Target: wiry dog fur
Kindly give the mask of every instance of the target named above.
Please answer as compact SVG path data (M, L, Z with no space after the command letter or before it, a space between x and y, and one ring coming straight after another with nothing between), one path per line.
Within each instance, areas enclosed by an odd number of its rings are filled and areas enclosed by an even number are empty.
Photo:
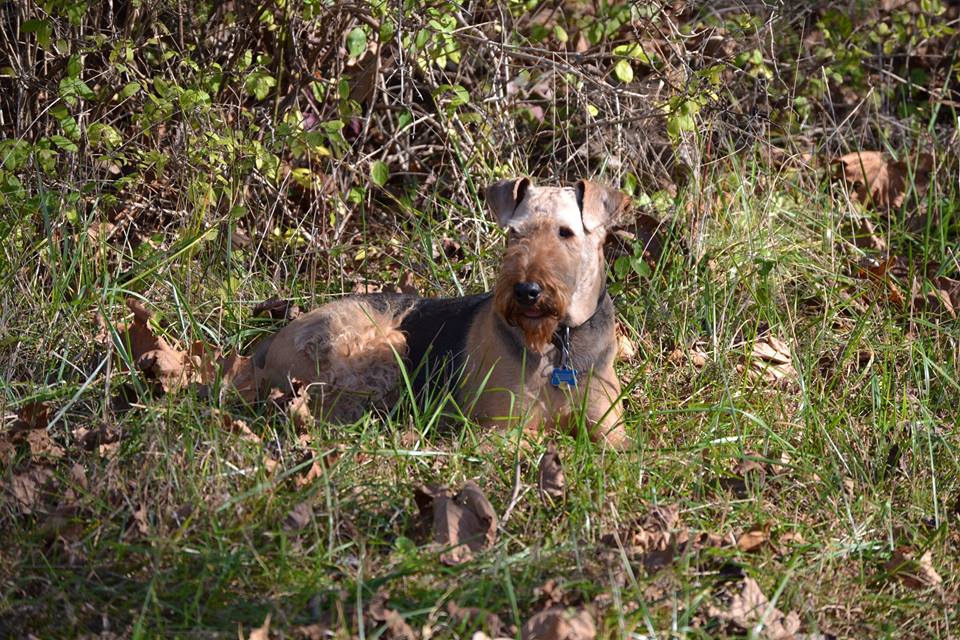
M390 405L401 380L401 362L408 368L417 392L447 385L466 414L491 427L569 428L571 418L583 411L597 439L619 447L627 441L621 423L620 386L613 368L615 349L613 306L604 286L603 243L627 199L620 193L583 180L574 187L536 187L526 178L493 184L486 192L488 205L500 224L508 230L508 242L494 292L461 298L429 299L403 295L381 294L351 297L329 303L289 324L265 344L254 358L264 384L285 386L294 378L309 383L317 416L334 421L355 421L370 405ZM549 375L559 363L558 332L569 327L572 366L580 372L580 383L573 390L552 387ZM517 286L535 282L539 291L535 302L518 299Z

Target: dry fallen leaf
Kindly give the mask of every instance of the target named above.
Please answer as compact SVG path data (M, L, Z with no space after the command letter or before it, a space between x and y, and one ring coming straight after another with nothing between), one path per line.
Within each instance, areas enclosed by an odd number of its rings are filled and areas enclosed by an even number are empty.
M756 551L763 547L770 540L769 533L770 528L769 524L764 526L755 526L744 532L737 538L737 545L740 550L746 552L751 552Z
M117 329L121 344L129 348L131 357L136 365L148 379L156 380L165 392L175 392L197 378L195 374L200 365L199 359L195 362L189 353L175 349L168 344L162 337L156 336L148 325L152 314L138 301L129 297L125 302L135 316L131 325L118 325Z
M704 349L704 344L698 340L691 348L687 349L679 347L675 348L667 357L668 362L675 365L680 366L687 362L699 369L707 365L708 357Z
M105 241L109 239L116 229L116 225L108 221L103 221L101 222L94 222L87 228L86 233L89 240L95 243L99 243L101 239Z
M538 489L543 502L549 504L554 500L562 499L565 492L565 479L559 456L554 443L550 443L540 462L538 477Z
M380 589L370 603L367 612L375 622L385 624L386 628L382 637L394 640L416 640L419 636L406 621L400 613L387 606L389 595L384 589Z
M411 271L405 271L400 278L397 285L401 293L409 295L419 296L419 291L416 285L414 275Z
M433 257L438 260L441 254L449 260L454 262L464 260L466 255L462 247L461 243L449 237L444 236L437 247L436 243L433 247Z
M596 630L592 615L585 609L572 610L559 607L554 607L533 615L523 626L521 636L523 640L593 640L596 636Z
M907 547L898 547L894 552L890 560L885 563L884 568L888 574L896 578L907 587L918 590L930 587L938 587L942 583L942 579L932 566L932 553L928 550L918 560L914 559L912 551Z
M440 556L443 563L452 565L467 561L477 551L489 546L495 541L497 521L497 516L491 505L479 487L472 481L468 481L458 493L453 496L447 488L422 486L415 489L415 498L423 524L431 526L435 543L450 549Z
M30 430L47 429L48 421L49 408L47 404L43 402L30 402L21 406L16 413L16 418L11 426L11 431L16 432Z
M876 208L884 209L900 207L903 203L910 171L907 162L894 160L877 151L864 151L847 154L832 162L837 168L838 177L852 184L854 189L853 200L863 204L872 203ZM929 174L933 168L933 157L929 154L923 153L918 156L915 164L911 163L916 176L916 182L919 186L925 182L925 176Z
M149 513L144 503L139 503L131 516L131 521L127 531L128 535L134 535L146 536L150 534Z
M48 458L56 460L64 456L65 451L54 442L46 430L32 430L27 433L26 437L31 453L32 458L36 459L41 458Z
M40 466L30 466L27 470L14 475L10 484L10 489L22 512L28 514L32 513L44 495L48 493L49 485L54 476L50 469Z
M779 537L778 541L782 544L802 545L806 543L801 533L797 532L787 532Z
M244 420L235 419L228 413L222 412L217 409L211 409L210 413L214 420L219 422L222 428L227 431L237 434L243 441L255 443L260 443L261 439L257 434L252 431Z
M298 531L307 527L313 519L313 507L307 502L303 502L296 505L287 515L284 521L284 528L291 531Z
M641 518L631 523L620 533L609 533L602 536L601 540L607 546L616 548L621 545L629 558L638 559L649 573L653 573L669 565L680 552L683 546L691 542L686 531L679 529L679 507L675 504L669 505L650 505L646 514Z
M489 634L494 637L502 635L504 625L500 617L493 613L486 610L475 607L461 607L451 600L447 605L447 612L457 625L462 627L483 629L480 633Z
M6 464L8 460L15 452L15 447L6 437L0 437L0 465Z
M632 340L622 333L618 333L617 338L617 358L622 361L631 361L637 356L637 350Z
M102 422L97 428L78 427L72 434L76 441L78 441L85 450L92 451L102 446L114 444L119 440L120 436L119 430L112 426Z
M299 640L323 640L329 637L334 637L334 633L328 628L320 624L312 624L293 628L293 637Z
M749 577L745 577L739 591L732 594L727 607L719 608L712 605L708 607L708 615L712 618L731 623L748 633L759 625L763 627L755 631L757 637L773 640L786 640L795 636L801 626L799 616L794 612L785 615L778 609L772 607L756 581Z
M263 623L260 627L251 630L248 640L269 640L270 633L269 633L272 614L268 613ZM240 634L240 638L242 639L242 634Z
M797 373L792 364L792 358L790 348L786 343L771 335L755 339L752 348L751 356L745 359L745 363L737 366L737 371L746 372L753 381L764 381L771 384L785 383L795 378Z
M274 296L266 300L259 303L254 306L252 313L254 317L262 315L266 315L275 320L292 321L301 315L301 309L290 300Z

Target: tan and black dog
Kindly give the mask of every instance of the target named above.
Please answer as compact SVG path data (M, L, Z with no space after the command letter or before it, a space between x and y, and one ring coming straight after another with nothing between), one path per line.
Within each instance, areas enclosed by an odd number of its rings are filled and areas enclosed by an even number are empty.
M606 290L603 248L607 233L628 201L624 194L584 180L571 187L537 187L526 178L499 182L486 189L486 202L500 225L508 229L508 242L494 291L460 298L435 299L399 294L355 295L328 303L290 323L261 346L253 358L261 384L287 388L295 378L309 385L316 417L337 422L357 420L370 406L390 407L406 385L417 394L451 391L462 412L482 425L499 428L521 425L527 430L571 429L582 414L594 439L619 448L628 442L621 420L620 384L613 367L616 351L614 307Z

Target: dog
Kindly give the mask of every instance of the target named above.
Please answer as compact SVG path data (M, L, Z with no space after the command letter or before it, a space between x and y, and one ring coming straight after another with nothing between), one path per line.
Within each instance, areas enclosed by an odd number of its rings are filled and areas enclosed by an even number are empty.
M613 366L616 354L615 311L605 285L604 242L630 200L623 193L585 180L568 187L535 186L528 177L497 182L484 191L488 208L509 237L493 292L454 298L427 298L402 294L360 294L329 302L291 322L263 343L253 358L259 385L289 389L295 379L309 386L315 418L335 422L355 421L373 406L389 409L405 391L418 396L451 394L464 415L482 426L505 431L518 425L529 432L576 429L581 414L593 440L620 449L629 443L622 421L621 387Z

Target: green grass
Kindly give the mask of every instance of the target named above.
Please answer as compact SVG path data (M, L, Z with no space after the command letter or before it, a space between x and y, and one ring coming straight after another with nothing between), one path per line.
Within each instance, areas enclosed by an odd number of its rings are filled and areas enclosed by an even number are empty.
M4 632L70 635L108 630L131 637L233 635L238 622L249 630L272 611L275 630L320 622L343 634L379 634L368 617L362 633L357 614L381 588L414 628L429 626L436 637L464 637L446 612L446 602L484 607L518 628L536 608L535 588L554 578L572 603L617 603L596 608L601 636L715 637L729 631L704 614L731 573L753 576L780 610L799 612L804 630L848 637L948 637L956 633L958 491L956 322L925 314L912 316L869 293L869 283L846 276L848 258L822 246L835 196L790 174L757 191L753 181L765 168L751 165L713 179L730 204L712 212L699 261L674 247L650 277L623 282L616 300L621 321L636 343L637 355L618 369L628 391L627 423L637 445L624 453L603 452L583 438L556 436L569 490L563 503L543 505L535 489L539 448L480 448L477 428L459 421L445 434L428 409L413 412L407 401L389 415L370 415L351 427L314 426L307 449L284 416L188 393L154 398L106 349L93 346L95 310L116 322L124 315L120 300L134 288L162 315L171 339L198 337L225 347L246 346L268 323L250 318L251 302L287 290L307 308L350 286L352 274L339 281L312 255L309 270L277 278L246 253L189 235L156 254L149 276L117 280L129 258L122 245L37 235L22 255L5 252L6 270L17 279L4 301L8 411L31 398L46 399L58 417L49 433L68 453L54 468L55 486L32 514L23 514L9 496L2 503L6 549L0 569ZM495 272L498 235L478 214L461 221L423 213L390 236L376 229L365 239L383 252L356 269L375 280L402 267L414 270L425 293L444 295L481 290ZM515 461L520 461L521 496L494 546L463 566L446 568L417 535L413 487L418 482L457 486L475 478L501 515L512 495ZM647 572L640 557L612 553L600 540L646 514L653 504L680 506L680 527L734 538L753 524L768 525L774 545L746 554L731 544L687 551L658 572ZM758 332L768 331L790 344L797 376L779 387L753 382L735 368ZM930 550L941 587L909 590L882 569L894 548L906 545L918 555ZM105 422L121 432L115 452L83 451L72 431ZM447 234L453 223L465 240L463 265L425 257L430 242ZM243 442L209 415L215 406L247 421L264 443ZM708 357L705 367L667 360L669 352L700 340ZM312 522L297 532L283 526L288 511L304 501L312 506ZM945 259L945 246L926 236L914 239L916 251L929 258ZM334 451L313 483L297 485L312 457ZM111 410L111 401L123 385L133 385L136 402L126 411ZM22 446L5 468L5 483L31 463ZM742 477L736 469L745 461L757 461L768 470ZM263 465L265 451L281 463L272 473ZM934 206L956 208L954 193ZM282 264L298 265L296 250Z
M434 21L450 4L265 3L266 13L218 11L219 3L162 4L131 17L112 4L68 2L11 8L18 32L0 34L11 56L13 90L0 92L5 126L0 147L0 550L0 637L237 637L271 618L274 637L297 637L318 624L336 638L390 638L370 605L382 597L424 638L470 638L478 628L449 614L449 603L494 612L510 637L550 602L591 611L600 638L711 638L752 636L719 616L745 577L753 578L776 610L797 613L805 638L954 638L960 636L960 325L949 313L910 304L912 279L929 290L932 274L960 280L954 58L910 66L919 24L910 4L879 16L896 27L892 53L874 42L862 16L788 2L772 14L731 2L734 11L679 14L620 3L562 3L549 34L519 2L498 17L477 10L450 34ZM668 221L667 252L649 269L609 270L620 326L636 352L619 363L632 448L603 452L581 432L495 442L440 397L419 405L407 398L352 425L299 427L282 413L220 393L155 394L120 346L116 327L130 318L123 300L136 297L157 314L156 330L183 349L196 340L244 354L281 323L252 316L253 304L279 294L308 309L362 286L392 284L409 271L423 295L453 296L490 289L504 238L485 212L479 193L495 179L532 174L541 184L590 177L631 191L638 206ZM446 566L422 529L413 493L418 484L461 485L475 480L502 519L495 544L458 567ZM828 164L841 150L888 149L909 160L918 149L934 153L938 166L925 190L911 173L905 207L886 214L855 204ZM352 24L388 53L371 103L344 96L363 73L340 49ZM794 373L773 384L750 376L752 346L770 335L787 344ZM865 258L884 260L886 252L860 248L852 230L866 216L907 271L864 278ZM538 462L550 441L556 443L567 483L564 500L544 504L537 492ZM659 42L656 61L632 60L635 82L624 84L610 76L615 46L651 38ZM53 451L13 430L14 414L31 402L47 402ZM912 586L888 564L897 549L928 559L942 582ZM442 36L457 44L461 61L419 67L416 55L447 50ZM773 144L814 154L812 162L764 160ZM716 44L736 46L711 58L692 34L718 27ZM277 81L265 99L244 89L254 70ZM770 542L743 552L737 539L752 527L768 532ZM121 142L105 145L89 140L92 124L111 124ZM225 428L214 410L246 422L260 443ZM682 542L644 551L642 527ZM371 161L385 161L391 173L383 189L368 178ZM676 506L678 522L664 532L655 515ZM305 504L310 517L305 527L290 527L290 513ZM935 31L947 25L932 1L925 24ZM431 48L400 40L422 26ZM285 170L307 168L313 186L303 187ZM19 499L37 474L50 474L34 495ZM88 231L109 219L118 225L109 236ZM571 53L583 33L591 38L587 54ZM493 22L510 14L513 27L495 31ZM923 43L956 42L939 30ZM863 101L850 107L837 85ZM683 123L669 108L685 105Z

